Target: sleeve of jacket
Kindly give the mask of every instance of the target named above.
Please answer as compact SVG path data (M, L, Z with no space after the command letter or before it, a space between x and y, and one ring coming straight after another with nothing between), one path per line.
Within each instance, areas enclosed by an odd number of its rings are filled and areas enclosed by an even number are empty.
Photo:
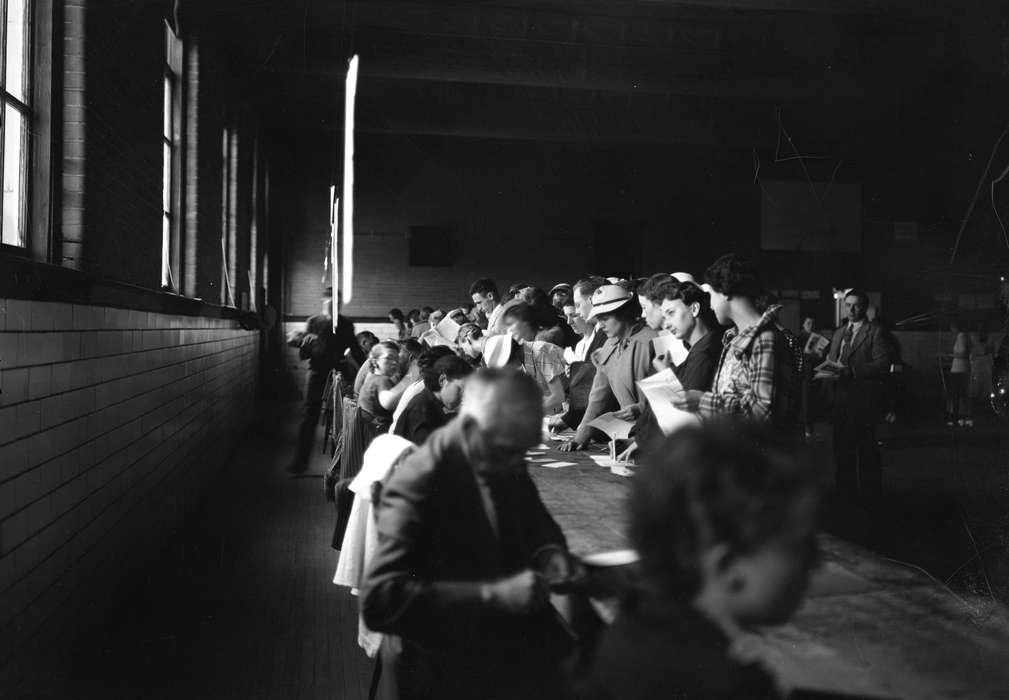
M596 373L588 396L586 410L574 438L576 442L586 442L590 438L591 430L589 423L603 413L608 405L613 399L613 394L609 384L609 380L606 374L605 366L600 363L596 368Z
M398 468L383 490L378 518L378 543L362 587L361 611L366 625L376 631L399 634L413 638L422 638L436 629L447 613L461 608L480 605L481 582L457 582L432 580L427 567L431 559L429 524L433 518L431 497L438 487L430 452L422 450L409 457Z
M702 395L699 404L699 413L707 418L719 415L735 415L758 421L770 420L777 388L777 381L775 359L775 340L774 331L764 330L754 339L749 358L745 360L749 370L748 383L741 393L721 394L707 392Z
M639 399L636 403L639 409L638 414L642 413L647 405L647 400L635 383L647 377L655 371L652 365L654 357L654 347L650 339L644 339L643 341L635 343L632 365L632 376L630 377L633 387L634 395Z
M870 345L870 358L868 362L854 370L854 379L866 379L878 377L887 373L892 362L892 349L886 333L879 326L872 326L872 335L868 338Z

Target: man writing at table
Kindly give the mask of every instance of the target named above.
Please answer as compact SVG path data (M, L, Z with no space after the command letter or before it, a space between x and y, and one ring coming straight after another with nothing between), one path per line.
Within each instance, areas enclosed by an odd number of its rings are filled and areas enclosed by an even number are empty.
M379 543L363 586L362 615L369 629L399 636L382 642L383 684L391 684L393 698L556 698L561 691L557 664L571 644L550 607L548 580L559 581L571 576L564 535L544 506L526 468L525 452L540 442L543 413L541 392L531 377L508 369L478 371L467 384L459 417L430 436L427 442L401 464L383 489L378 516Z

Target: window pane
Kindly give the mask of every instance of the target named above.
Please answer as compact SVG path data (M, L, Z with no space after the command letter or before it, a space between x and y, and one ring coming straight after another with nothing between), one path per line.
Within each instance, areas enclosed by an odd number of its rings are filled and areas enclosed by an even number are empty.
M27 18L28 0L7 0L7 17L6 30L7 34L6 59L6 74L5 81L7 91L23 102L27 102L26 97L26 86L27 80L26 69L27 63L26 59L28 46L27 37Z
M163 143L163 210L166 212L171 212L172 192L172 182L171 178L172 164L172 148L167 143Z
M25 121L19 111L7 104L4 114L3 195L2 243L22 247L26 246L25 215Z
M166 75L164 79L163 126L163 137L168 140L172 140L172 88L170 78Z
M170 254L171 238L170 234L171 228L171 219L166 213L163 217L162 246L162 272L161 277L162 287L167 288L175 288L172 283Z

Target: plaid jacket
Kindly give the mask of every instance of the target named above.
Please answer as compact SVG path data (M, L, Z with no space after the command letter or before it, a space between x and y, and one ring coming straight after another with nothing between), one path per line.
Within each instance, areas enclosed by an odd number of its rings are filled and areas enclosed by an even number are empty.
M787 425L794 422L797 392L797 376L793 357L777 321L778 304L766 309L758 323L743 330L731 329L724 334L722 351L711 391L703 394L699 403L699 413L706 418L722 415L733 415L759 421L770 421L777 425Z

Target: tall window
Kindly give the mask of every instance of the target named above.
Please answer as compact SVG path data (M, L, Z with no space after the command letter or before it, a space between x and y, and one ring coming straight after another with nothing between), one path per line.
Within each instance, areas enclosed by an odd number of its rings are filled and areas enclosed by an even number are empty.
M0 72L2 83L3 107L0 122L2 158L2 196L0 200L2 231L0 239L4 245L25 248L28 240L27 211L27 185L28 181L30 105L30 48L31 0L2 0L2 50L3 68Z
M180 256L180 218L181 190L180 184L181 152L179 145L181 135L182 95L182 42L166 21L165 29L164 102L163 127L163 210L162 233L162 264L161 283L163 289L179 291L177 281Z

